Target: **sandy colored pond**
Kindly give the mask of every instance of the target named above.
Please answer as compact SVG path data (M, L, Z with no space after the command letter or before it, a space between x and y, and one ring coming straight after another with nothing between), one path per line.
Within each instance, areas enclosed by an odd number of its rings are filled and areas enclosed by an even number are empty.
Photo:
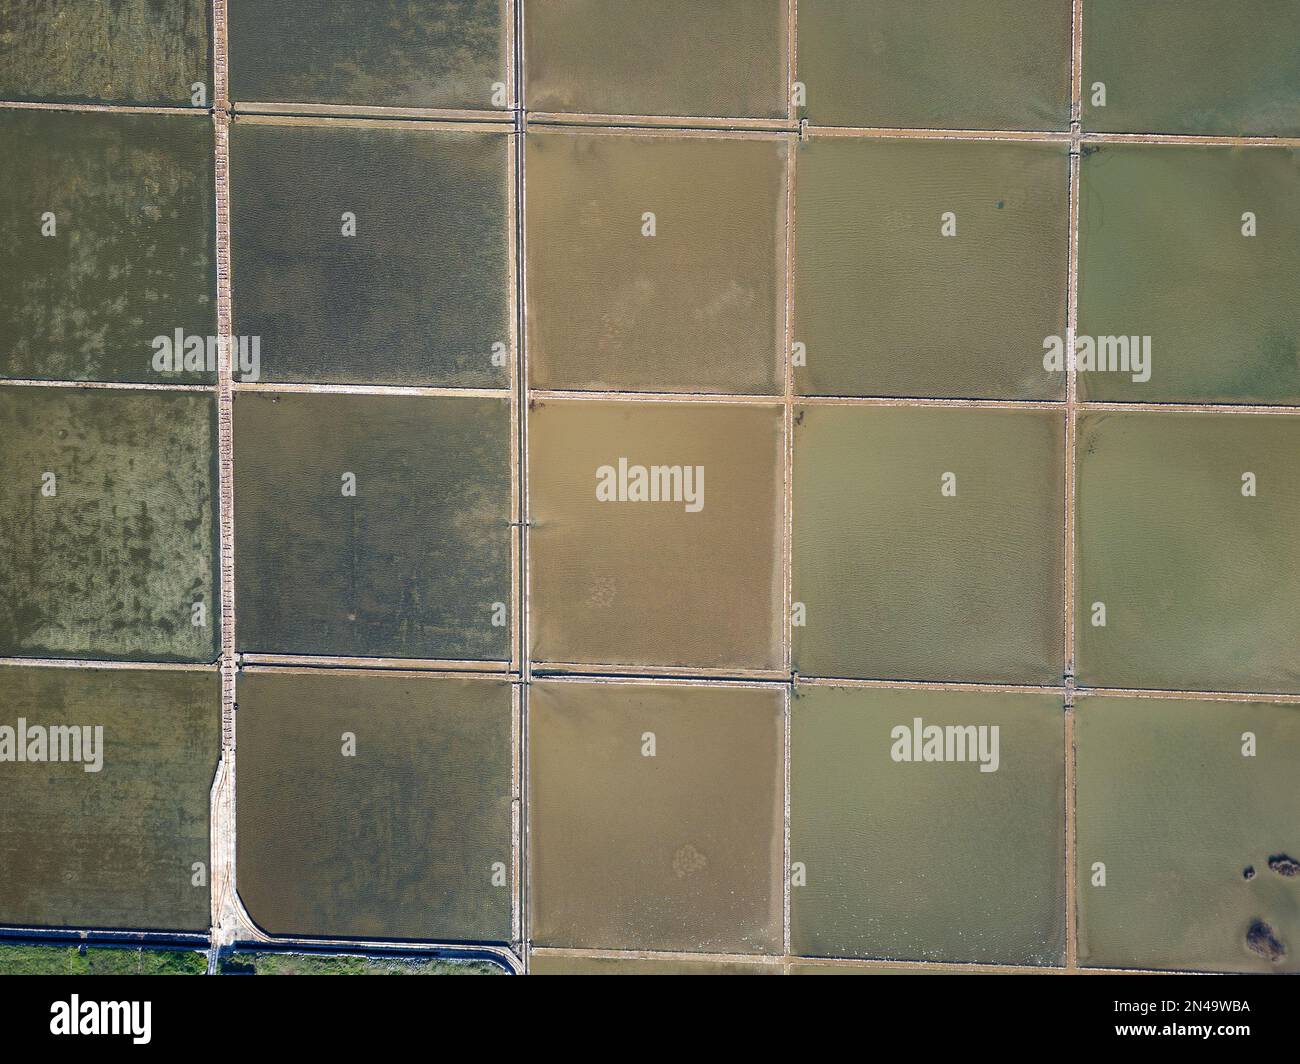
M782 944L783 756L784 693L778 689L669 686L535 681L530 690L530 868L533 936L537 945L731 953L778 953Z
M778 139L710 139L639 135L529 134L527 144L528 341L532 383L535 387L772 394L778 392L778 354L784 345L786 142Z
M532 658L545 662L763 669L782 665L781 549L783 428L780 407L725 404L536 400L530 415L530 591ZM620 459L632 468L667 470L668 485L679 489L675 497L635 501L630 490L618 495ZM602 502L602 469L614 494Z
M524 0L527 105L531 111L634 115L757 118L785 118L788 51L788 5L782 0L671 0L629 4L621 0Z

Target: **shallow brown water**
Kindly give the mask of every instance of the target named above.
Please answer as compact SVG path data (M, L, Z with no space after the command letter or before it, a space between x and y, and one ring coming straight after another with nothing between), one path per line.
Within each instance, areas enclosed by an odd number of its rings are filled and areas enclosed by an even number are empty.
M530 689L530 869L534 935L537 945L734 953L773 953L781 950L783 815L783 694L776 690L556 682L535 682ZM648 732L654 735L655 757L643 756Z
M782 419L779 407L726 404L563 401L536 401L530 416L530 587L532 655L535 661L763 669L781 666ZM598 469L617 466L621 457L631 465L703 468L702 508L690 513L684 501L600 501Z

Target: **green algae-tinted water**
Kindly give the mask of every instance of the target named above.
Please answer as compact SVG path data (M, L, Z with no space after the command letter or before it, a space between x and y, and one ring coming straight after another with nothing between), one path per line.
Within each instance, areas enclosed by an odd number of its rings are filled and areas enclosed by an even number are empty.
M216 406L213 396L187 392L11 387L0 388L0 469L0 571L0 655L40 657L215 661L220 625L216 516Z
M1218 0L1088 0L1083 21L1083 120L1085 129L1145 133L1295 136L1300 133L1300 51L1294 45L1300 37L1300 7L1291 0L1236 0L1228 5ZM1097 84L1105 85L1105 107L1093 104Z
M346 0L312 0L306 3L287 3L282 0L238 0L229 10L231 99L241 102L319 103L336 105L490 109L506 106L497 94L506 80L507 0L368 0L364 5Z
M1286 415L1117 413L1089 413L1081 417L1078 444L1078 580L1076 625L1079 681L1090 685L1178 690L1300 691L1300 617L1295 609L1300 577L1293 536L1300 523L1300 489L1294 461L1300 442L1300 420Z
M778 356L784 345L786 173L784 140L581 134L529 135L527 149L528 346L532 383L536 387L687 392L778 393Z
M1300 823L1296 817L1295 784L1300 767L1300 706L1268 703L1107 697L1084 697L1076 708L1079 917L1079 956L1083 965L1279 972L1300 970L1300 876Z
M802 955L1046 965L1062 963L1065 937L1064 878L1064 716L1059 695L869 690L804 686L791 705L791 871L804 873L804 884L791 877L792 950ZM917 717L923 726L999 728L996 748L989 730L966 753L996 750L996 759L929 762L895 760L897 726L914 730Z
M209 797L220 751L220 681L215 671L92 669L6 666L0 669L0 725L17 730L19 717L30 726L103 727L100 771L87 773L85 761L0 761L0 868L0 920L4 925L206 931L210 925Z
M797 80L806 86L807 104L803 112L816 125L948 128L1062 130L1068 128L1070 113L1070 61L1072 17L1071 0L1038 0L1030 6L1019 0L800 0L798 7Z
M193 106L194 84L204 85L204 108L212 102L210 3L203 0L0 0L0 99L15 100L181 106Z
M536 661L771 670L782 666L781 566L783 445L781 410L775 406L727 404L535 400L530 415L530 592L532 656ZM648 471L654 465L691 473L695 503L687 499L684 478L679 500L633 501L631 492L604 502L597 492L602 467L616 474L621 458Z
M1107 145L1088 150L1082 162L1080 253L1080 335L1096 337L1151 337L1150 380L1134 381L1132 373L1080 372L1080 395L1101 401L1271 403L1300 402L1300 306L1296 299L1296 278L1300 273L1300 151L1285 148Z
M803 347L806 364L795 369L796 387L801 394L1042 399L1064 398L1065 375L1044 372L1044 339L1065 334L1068 233L1068 149L1060 145L933 141L879 141L816 137L798 146L796 188L796 258L794 340Z
M362 382L406 385L506 387L510 361L507 136L503 134L383 127L282 125L244 120L231 129L232 262L235 333L260 337L261 378L279 381Z
M235 401L235 469L237 636L242 650L265 653L508 660L511 600L509 402L493 398L240 393Z
M780 953L782 945L783 759L783 692L777 689L555 682L534 682L529 693L530 889L534 942L546 946L738 953Z
M0 110L0 377L169 383L215 380L207 367L177 372L155 368L155 338L180 331L203 339L216 333L215 211L212 125L199 116Z
M652 4L628 4L619 0L525 0L526 99L529 110L628 115L785 118L788 53L788 4L781 0L657 0Z
M238 871L240 896L255 922L268 933L300 936L504 942L510 938L513 879L511 870L512 692L502 680L373 674L250 673L242 674L238 687ZM351 735L355 756L344 756Z
M804 676L1014 683L1059 683L1063 665L1063 417L1055 411L870 408L855 406L805 406L795 411L793 600L806 610L805 624L793 627L795 669Z

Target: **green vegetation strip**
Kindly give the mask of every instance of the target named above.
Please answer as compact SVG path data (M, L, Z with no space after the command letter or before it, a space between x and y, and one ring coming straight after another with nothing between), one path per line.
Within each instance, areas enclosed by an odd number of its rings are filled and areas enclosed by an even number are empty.
M220 974L264 975L494 975L503 974L500 968L488 962L438 958L398 957L379 958L350 955L311 955L284 953L236 953L223 958L220 965Z
M67 946L0 945L0 975L203 975L206 971L207 959L205 952L182 950L158 950L112 947L86 948Z

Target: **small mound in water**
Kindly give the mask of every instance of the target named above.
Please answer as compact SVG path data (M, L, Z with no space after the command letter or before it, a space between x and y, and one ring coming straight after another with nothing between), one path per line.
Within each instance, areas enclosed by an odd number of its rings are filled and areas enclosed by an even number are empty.
M1285 854L1281 854L1269 857L1268 864L1270 870L1282 876L1293 877L1300 875L1300 861Z
M1286 955L1286 947L1269 924L1257 919L1251 923L1246 936L1246 946L1255 953L1271 961L1277 961Z

